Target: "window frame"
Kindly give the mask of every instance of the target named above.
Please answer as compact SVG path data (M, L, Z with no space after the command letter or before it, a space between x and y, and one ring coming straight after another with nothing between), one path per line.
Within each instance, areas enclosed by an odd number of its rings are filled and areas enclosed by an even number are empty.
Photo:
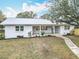
M41 26L41 30L47 30L48 27L46 26Z
M24 31L24 26L15 26L15 30L18 31Z
M20 26L20 31L24 31L24 26Z
M16 31L19 31L19 26L15 26Z

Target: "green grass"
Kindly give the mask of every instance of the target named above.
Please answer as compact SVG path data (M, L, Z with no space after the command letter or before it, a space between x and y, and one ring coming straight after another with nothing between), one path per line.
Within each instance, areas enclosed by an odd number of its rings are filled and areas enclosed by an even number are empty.
M0 40L0 59L78 59L70 50L65 44L63 39L58 38L54 37L40 37L38 38L31 38L23 39L19 39L15 40L17 39L5 40Z
M66 36L69 37L79 48L79 36Z

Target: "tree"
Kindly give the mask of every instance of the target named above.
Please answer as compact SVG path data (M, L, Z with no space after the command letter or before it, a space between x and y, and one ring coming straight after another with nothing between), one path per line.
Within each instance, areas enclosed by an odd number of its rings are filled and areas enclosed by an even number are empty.
M51 19L51 18L50 14L45 14L40 17L43 19Z
M1 22L6 19L5 15L3 14L1 10L0 11L0 22Z
M29 12L25 11L27 12L22 12L16 15L18 16L15 17L20 18L33 18L37 15L35 14L31 11Z
M51 16L53 17L51 18L57 20L57 18L59 22L60 21L70 24L77 26L79 26L79 14L75 8L73 7L75 6L69 5L69 1L67 0L60 0L62 1L58 1L56 5L54 5L50 6L50 7L49 11ZM54 0L50 0L52 1ZM56 0L56 1L57 1L58 0ZM60 20L60 18L61 18L61 19Z
M6 19L6 18L2 11L0 9L0 23ZM2 25L0 25L0 27L1 31L0 29L1 32L5 30L3 30L4 26Z

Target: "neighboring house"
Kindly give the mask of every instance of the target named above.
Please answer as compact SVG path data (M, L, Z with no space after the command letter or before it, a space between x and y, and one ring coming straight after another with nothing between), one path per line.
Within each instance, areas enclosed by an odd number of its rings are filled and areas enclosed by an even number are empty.
M4 28L5 30L5 38L16 38L21 36L22 37L31 37L45 35L49 35L56 34L65 35L69 33L70 33L70 31L75 27L64 23L58 23L49 21L51 20L41 19L28 19L24 18L26 19L22 18L9 18L7 19L0 24L2 25L6 28Z

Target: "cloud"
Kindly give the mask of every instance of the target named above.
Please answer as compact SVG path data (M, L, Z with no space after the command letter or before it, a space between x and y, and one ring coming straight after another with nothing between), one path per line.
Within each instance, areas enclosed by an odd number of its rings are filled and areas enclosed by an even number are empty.
M39 3L34 3L39 6L41 4Z
M13 8L11 7L6 7L5 11L4 9L4 14L8 17L16 17L16 15L20 12L29 11L27 12L32 11L35 13L42 12L40 11L44 10L48 8L46 3L38 4L40 3L34 3L37 5L30 5L26 3L23 3L22 8L21 10L17 11Z
M10 7L6 7L6 10L4 10L4 14L8 17L16 17L16 16L18 12L14 9Z
M23 11L33 11L34 13L38 13L36 12L42 11L42 10L47 8L47 4L45 3L41 3L43 4L36 3L36 5L28 5L27 3L23 3Z

